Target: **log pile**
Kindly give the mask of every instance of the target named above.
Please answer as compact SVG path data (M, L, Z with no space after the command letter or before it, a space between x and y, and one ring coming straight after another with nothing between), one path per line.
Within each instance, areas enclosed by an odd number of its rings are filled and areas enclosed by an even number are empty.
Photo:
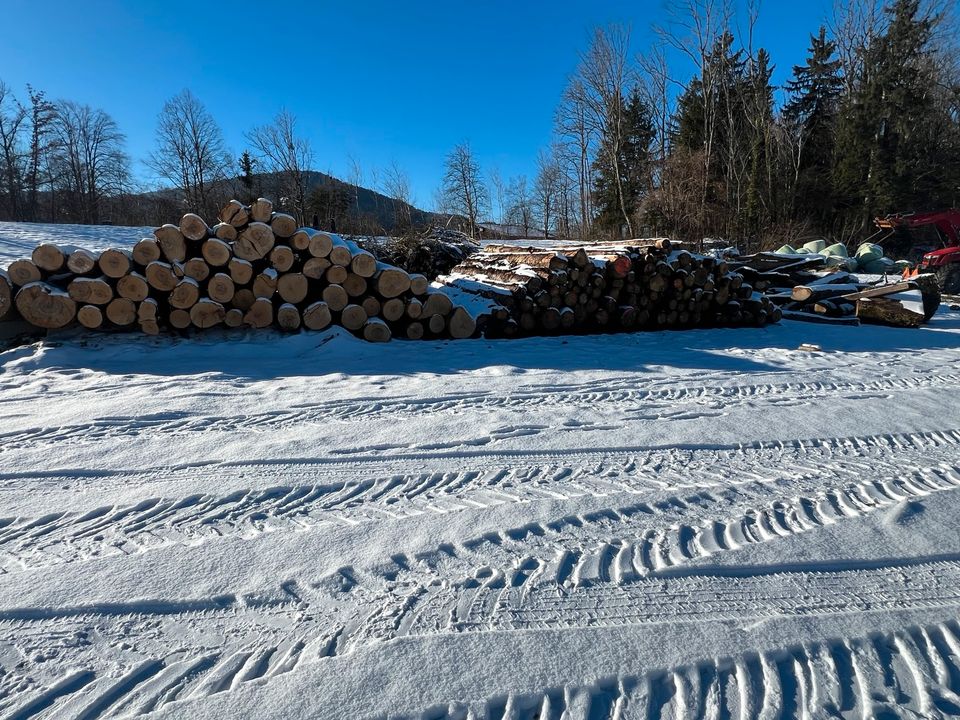
M779 321L781 311L757 291L740 273L734 272L726 262L673 247L668 239L659 239L648 244L574 246L548 250L491 244L456 267L451 274L439 279L462 292L481 296L491 303L484 330L489 337L642 330L647 329L758 325Z
M168 224L154 230L154 237L141 240L131 249L108 249L100 253L48 244L37 246L30 258L13 262L6 273L0 271L0 318L14 311L37 328L60 329L75 323L90 329L140 330L153 335L164 329L210 328L215 326L319 330L337 324L370 341L383 342L395 336L410 338L466 338L476 333L476 319L446 295L430 288L427 278L378 261L374 255L336 235L299 227L292 216L274 211L271 201L261 198L248 207L235 200L225 205L213 227L196 214L185 214L178 225Z

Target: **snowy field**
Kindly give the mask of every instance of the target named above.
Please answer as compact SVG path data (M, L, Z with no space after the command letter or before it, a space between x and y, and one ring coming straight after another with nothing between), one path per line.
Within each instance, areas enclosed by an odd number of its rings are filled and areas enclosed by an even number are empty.
M206 333L196 340L63 334L0 355L0 718L364 718L596 720L602 718L936 718L960 712L960 313L945 308L920 330L818 326L791 322L767 328L498 341L362 343L342 331L284 336L272 333Z

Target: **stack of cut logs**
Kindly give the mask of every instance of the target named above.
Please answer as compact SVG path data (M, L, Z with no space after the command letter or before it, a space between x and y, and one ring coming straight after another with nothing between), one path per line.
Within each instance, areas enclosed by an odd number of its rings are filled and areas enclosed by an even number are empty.
M713 326L761 325L780 320L780 311L724 262L673 247L668 239L658 239L642 245L594 245L547 250L490 244L439 280L462 291L487 298L491 304L486 321L486 334L490 337Z
M336 235L299 227L292 216L274 211L271 201L261 198L248 207L233 200L222 209L218 224L211 228L198 214L186 214L177 225L168 224L154 230L154 237L141 240L131 249L109 249L99 253L49 244L38 245L29 260L16 260L0 278L0 318L14 306L24 320L38 328L58 329L76 322L89 329L138 329L155 335L163 328L180 329L218 326L263 328L273 325L285 330L322 329L334 323L371 341L385 341L395 336L414 339L473 336L477 321L463 308L454 306L448 295L430 289L426 278L377 261L374 255Z

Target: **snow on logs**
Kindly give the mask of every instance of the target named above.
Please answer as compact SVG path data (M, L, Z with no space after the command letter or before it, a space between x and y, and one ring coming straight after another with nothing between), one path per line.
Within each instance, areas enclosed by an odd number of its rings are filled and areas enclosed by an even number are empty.
M154 230L153 237L140 240L130 250L112 248L99 253L46 243L38 246L29 259L15 261L6 272L0 271L0 319L15 309L23 319L41 329L59 329L75 323L87 329L138 330L155 336L162 329L211 328L215 326L319 330L338 325L373 343L398 338L464 338L476 334L476 317L431 288L426 278L383 263L355 243L333 234L299 227L291 215L274 211L272 202L262 198L247 206L235 200L228 202L212 225L196 214L188 213L176 224L166 224Z
M441 282L464 293L482 298L488 303L485 332L490 337L686 327L760 325L779 320L780 311L721 261L673 248L669 240L660 239L647 246L593 245L548 250L491 244L453 269Z

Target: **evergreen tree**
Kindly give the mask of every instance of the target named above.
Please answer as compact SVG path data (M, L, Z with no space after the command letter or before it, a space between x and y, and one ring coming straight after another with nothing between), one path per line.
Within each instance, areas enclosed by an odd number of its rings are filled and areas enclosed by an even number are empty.
M793 67L793 77L787 84L790 97L783 110L783 117L793 142L792 153L794 176L793 201L793 214L796 219L814 218L822 225L826 223L833 212L834 192L831 176L834 160L835 141L843 82L840 72L841 63L835 57L835 44L826 38L826 29L821 25L818 35L812 37L805 65Z
M244 196L243 201L250 202L255 199L257 195L254 190L254 167L256 162L246 149L239 158L239 164L241 173L239 178Z

